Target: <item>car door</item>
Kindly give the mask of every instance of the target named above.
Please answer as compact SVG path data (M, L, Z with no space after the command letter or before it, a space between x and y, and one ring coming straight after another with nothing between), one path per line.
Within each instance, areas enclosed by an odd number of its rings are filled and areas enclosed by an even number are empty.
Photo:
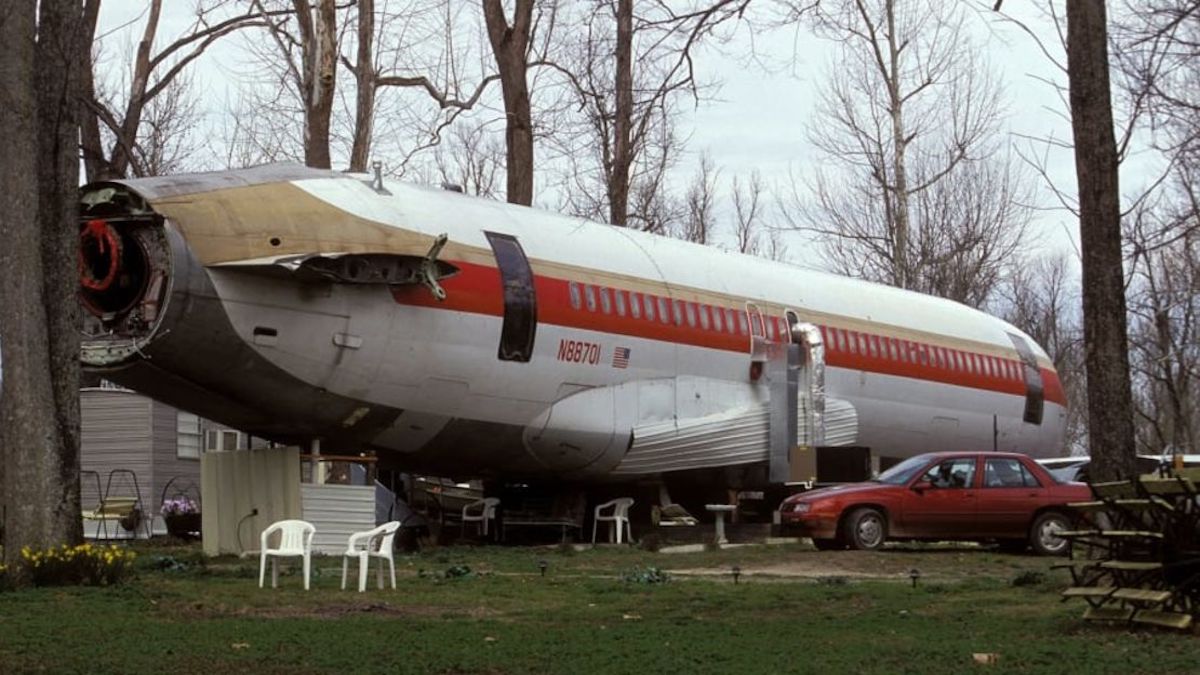
M904 498L903 509L904 531L911 536L923 538L948 539L978 537L978 529L974 524L977 494L977 459L975 455L946 458L934 465L911 483Z
M1023 464L1020 459L1013 457L990 457L984 459L982 481L978 494L977 512L979 524L986 536L1021 538L1026 537L1034 514L1043 501L1045 491L1036 478Z

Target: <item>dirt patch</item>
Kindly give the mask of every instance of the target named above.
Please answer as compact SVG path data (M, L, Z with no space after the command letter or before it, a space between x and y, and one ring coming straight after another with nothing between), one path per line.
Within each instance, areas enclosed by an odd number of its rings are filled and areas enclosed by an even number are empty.
M917 569L922 579L950 582L980 577L1010 578L1022 570L1047 571L1053 559L1030 556L1001 555L987 549L950 547L946 548L896 548L873 552L857 551L807 551L796 553L789 559L758 563L748 562L739 565L742 577L822 579L837 577L856 580L885 580L908 581L912 570ZM672 575L702 577L731 577L730 567L666 568Z

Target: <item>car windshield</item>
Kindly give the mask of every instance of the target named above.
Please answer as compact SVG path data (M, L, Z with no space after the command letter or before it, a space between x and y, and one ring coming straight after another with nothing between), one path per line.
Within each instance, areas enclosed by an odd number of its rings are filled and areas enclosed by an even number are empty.
M905 484L927 466L931 459L929 455L920 455L903 461L891 467L875 478L878 482L895 485Z

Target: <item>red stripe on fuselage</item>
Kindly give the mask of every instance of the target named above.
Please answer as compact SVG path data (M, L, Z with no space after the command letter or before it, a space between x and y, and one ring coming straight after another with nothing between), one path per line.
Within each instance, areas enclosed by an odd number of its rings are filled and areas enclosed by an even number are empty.
M879 333L866 334L835 327L842 339L833 338L828 326L821 326L826 346L826 365L834 367L943 383L1022 396L1026 394L1019 361L902 339ZM633 318L627 309L625 316L602 312L598 298L595 311L589 311L585 302L578 310L571 305L569 280L535 275L538 323L748 354L750 350L750 337L739 332L717 331L710 319L709 329L676 323L671 315L665 323L656 308L654 319ZM392 287L394 298L400 304L502 317L504 312L501 278L497 267L448 260L461 271L440 281L447 294L444 302L438 302L428 290L418 285ZM1056 372L1041 367L1045 400L1065 406L1065 396ZM782 318L766 315L767 321L778 321L777 330L782 330ZM720 307L744 314L744 307ZM670 298L664 287L655 297ZM646 294L616 288L625 292L627 302L631 293ZM897 358L891 358L894 346Z

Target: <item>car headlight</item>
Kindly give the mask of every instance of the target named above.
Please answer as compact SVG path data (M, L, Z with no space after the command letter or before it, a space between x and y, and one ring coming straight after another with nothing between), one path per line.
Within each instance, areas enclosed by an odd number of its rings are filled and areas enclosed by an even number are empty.
M811 504L807 502L794 502L791 505L790 511L796 513L806 513L811 509Z

